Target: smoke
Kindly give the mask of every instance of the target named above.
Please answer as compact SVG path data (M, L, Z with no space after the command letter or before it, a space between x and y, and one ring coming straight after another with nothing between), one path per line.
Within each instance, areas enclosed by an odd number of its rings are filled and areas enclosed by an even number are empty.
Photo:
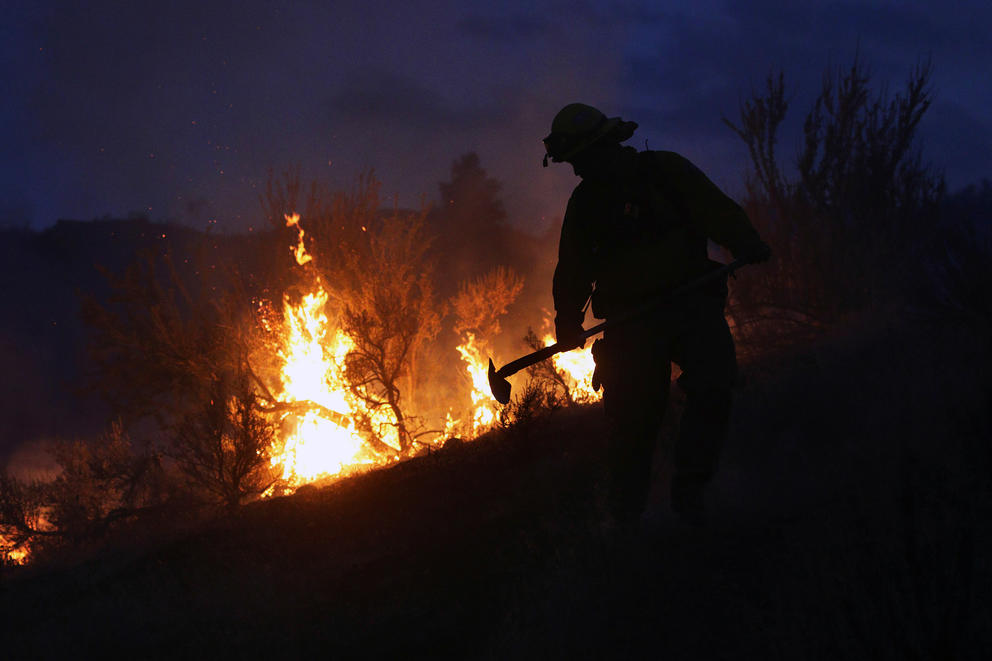
M46 480L54 478L59 470L52 453L52 442L36 439L19 444L4 461L2 469L10 476L23 481Z
M824 65L847 62L856 47L879 69L875 78L901 80L909 64L932 51L937 68L938 112L945 96L957 104L941 116L963 118L987 136L988 91L971 83L981 78L989 50L976 18L913 5L874 7L852 4L841 11L822 1L788 9L775 4L674 3L658 10L656 3L502 3L495 8L446 0L423 3L371 2L216 2L132 3L103 0L91 3L13 3L3 30L4 123L13 129L0 141L5 190L24 191L28 200L15 208L42 226L62 217L123 216L133 211L200 224L204 207L228 231L244 231L260 222L256 196L269 168L279 171L296 163L334 189L347 188L358 171L374 166L387 194L396 194L401 206L416 206L423 195L432 200L452 158L467 151L477 151L490 172L505 183L505 201L512 224L537 232L559 217L574 179L565 167L541 169L541 143L556 110L578 100L642 124L632 144L682 151L724 188L739 189L745 150L720 122L720 115L734 116L738 100L772 68L784 66L794 82L818 81ZM987 174L986 140L966 141L934 124L922 131L953 153L953 187Z
M151 217L199 222L204 199L226 230L243 231L258 221L256 195L267 171L301 163L305 172L335 188L346 188L359 170L375 167L387 194L396 193L402 206L415 206L423 195L432 200L452 158L471 149L482 154L491 171L506 182L508 206L515 221L536 228L557 212L568 188L565 174L541 171L541 140L555 111L570 100L610 103L621 56L591 52L595 27L582 12L557 22L532 10L484 15L459 3L334 3L333 7L300 2L274 8L270 3L202 3L186 1L154 5L112 2L57 3L26 20L13 51L27 75L11 75L17 119L29 125L16 150L25 160L5 164L43 225L62 217L86 218L142 211Z

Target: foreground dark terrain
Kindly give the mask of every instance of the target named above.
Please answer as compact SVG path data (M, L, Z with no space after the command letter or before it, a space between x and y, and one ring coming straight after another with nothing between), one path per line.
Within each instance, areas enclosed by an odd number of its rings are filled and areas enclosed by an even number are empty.
M341 658L830 658L983 658L992 644L992 553L992 491L989 484L989 376L984 343L947 321L922 320L836 334L812 348L746 366L730 442L711 494L711 522L705 530L683 529L667 512L666 457L659 454L652 503L641 532L624 536L605 526L597 477L604 433L599 407L566 410L386 469L244 508L236 517L164 531L132 530L99 553L6 575L0 585L0 624L5 658L95 658L107 654L137 658L287 658L313 654Z

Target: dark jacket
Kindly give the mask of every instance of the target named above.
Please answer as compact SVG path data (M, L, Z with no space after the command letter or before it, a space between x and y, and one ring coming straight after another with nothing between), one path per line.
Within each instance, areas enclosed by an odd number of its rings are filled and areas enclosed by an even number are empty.
M742 208L724 193L687 159L671 151L639 151L624 147L613 177L607 180L583 179L571 195L563 222L553 289L555 307L560 319L581 322L583 308L595 282L594 313L604 319L714 268L707 254L707 239L727 248L738 257L760 240Z

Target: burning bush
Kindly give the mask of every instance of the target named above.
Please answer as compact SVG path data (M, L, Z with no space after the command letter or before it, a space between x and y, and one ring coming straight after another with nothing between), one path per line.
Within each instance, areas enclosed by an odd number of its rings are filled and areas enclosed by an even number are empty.
M587 404L600 400L601 394L591 386L595 369L595 363L591 350L591 344L587 343L586 347L554 355L550 361L543 361L528 368L528 373L537 390L550 392L568 404ZM524 338L525 344L535 351L554 343L555 339L550 330L545 330L540 339L533 329L529 329Z
M428 343L437 335L444 309L434 296L433 267L427 256L431 241L424 228L425 211L407 212L394 208L390 215L380 213L379 183L370 172L360 177L354 191L334 195L331 204L323 204L319 187L312 188L308 206L315 214L303 220L309 233L300 232L294 253L298 266L305 266L308 284L302 284L321 300L317 314L330 313L322 323L331 336L337 336L340 350L334 369L324 370L323 380L347 391L349 422L380 459L410 454L415 441L425 433L423 421L410 412L416 409L417 391L423 380L420 370ZM289 225L299 227L299 219L287 205L296 203L300 187L297 174L289 174L283 183L271 183L265 206L268 210L283 209ZM286 315L294 315L292 303L287 304Z
M157 428L152 451L173 486L229 509L262 495L279 494L313 481L399 460L456 432L471 437L514 416L491 403L485 372L492 339L500 333L499 320L521 291L523 279L505 266L463 281L448 306L439 297L428 211L381 210L380 185L371 172L361 175L352 191L329 194L316 184L304 188L296 170L279 181L271 179L262 206L273 226L270 232L245 242L237 251L206 233L194 253L185 255L168 250L142 258L121 275L107 274L113 295L107 300L87 299L83 315L93 330L94 381L123 417L123 429L152 420ZM465 403L439 397L438 383L463 381L452 376L467 372L473 380L463 391ZM578 401L573 382L565 394ZM444 322L448 339L438 340ZM442 371L454 362L458 371Z
M470 422L463 423L459 420L448 420L447 431L475 436L497 422L499 411L489 392L487 371L488 367L488 356L494 352L489 338L494 338L501 332L499 320L516 298L523 286L523 279L507 267L497 267L484 275L463 281L452 299L452 307L455 313L454 330L460 342L456 348L463 362L470 381L472 409Z

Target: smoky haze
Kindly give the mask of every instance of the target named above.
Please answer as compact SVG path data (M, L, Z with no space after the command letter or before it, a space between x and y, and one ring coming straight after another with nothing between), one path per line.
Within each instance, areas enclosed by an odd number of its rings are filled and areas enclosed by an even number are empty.
M502 181L509 222L538 232L558 217L574 180L567 168L540 168L541 144L555 110L578 100L642 124L631 144L683 152L729 191L740 192L745 151L719 119L736 115L738 100L780 66L798 86L795 107L803 108L825 66L848 63L856 49L872 64L875 80L899 85L914 62L929 56L934 60L937 101L921 129L925 144L955 189L992 172L988 86L979 84L992 53L981 29L992 11L985 3L963 3L952 15L919 3L880 5L815 2L787 8L764 2L746 4L617 2L611 5L510 2L493 9L483 3L338 2L334 3L180 2L8 3L2 34L4 95L0 193L0 223L44 227L61 218L122 217L134 211L201 227L214 218L224 230L243 231L260 223L256 196L269 168L278 171L295 164L333 189L346 188L360 170L373 166L387 193L412 208L423 195L431 199L454 157L475 150L491 174ZM782 153L794 152L796 134L784 135Z
M268 171L301 164L306 174L336 188L346 188L358 172L371 167L403 206L414 206L423 195L432 198L452 159L468 150L479 151L496 175L514 174L507 202L520 224L536 226L557 212L568 185L568 172L542 171L540 138L547 132L548 114L584 84L593 83L595 102L613 102L603 90L616 64L605 61L590 67L589 57L557 59L550 48L529 69L526 81L514 77L530 56L465 58L465 50L485 39L500 46L499 28L482 19L461 19L455 5L435 4L432 9L390 8L391 22L379 21L386 7L336 3L333 10L298 4L276 10L264 4L184 2L152 6L106 3L98 7L58 6L49 11L21 10L30 29L18 35L31 76L16 76L17 119L28 125L28 133L10 139L23 165L12 173L26 184L27 194L6 192L8 215L27 214L40 226L62 217L84 218L140 212L154 218L173 218L199 226L216 218L226 230L243 231L259 222L257 195ZM562 50L578 53L577 44L560 43Z

